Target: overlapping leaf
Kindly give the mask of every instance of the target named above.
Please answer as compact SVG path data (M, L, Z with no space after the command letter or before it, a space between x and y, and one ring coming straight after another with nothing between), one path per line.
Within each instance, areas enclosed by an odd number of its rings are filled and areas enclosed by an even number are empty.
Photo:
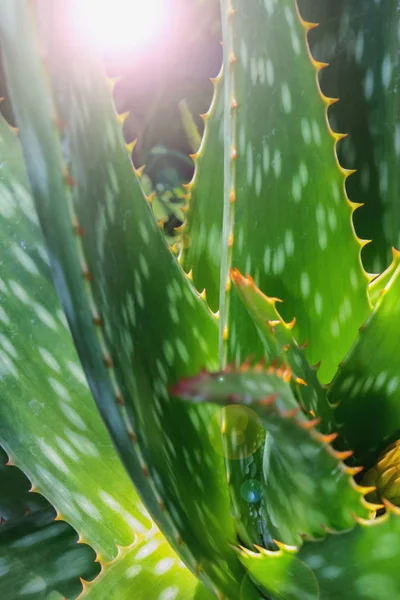
M400 548L400 516L391 511L376 520L364 522L360 521L352 531L341 535L333 535L320 542L304 544L298 554L299 559L312 569L317 579L321 598L328 600L362 598L366 600L392 600L400 595L400 580L398 566L398 559Z
M363 496L369 490L356 485L352 476L359 471L346 466L342 461L350 455L346 452L342 454L335 452L329 444L336 435L325 436L315 431L313 422L308 420L300 413L289 384L284 378L270 369L270 372L232 371L204 374L179 383L174 390L177 395L196 402L215 402L224 406L241 404L258 414L268 433L264 456L264 474L262 483L267 525L273 537L287 544L300 544L303 536L321 537L325 534L324 526L336 530L345 530L355 525L351 514L367 517L369 507Z
M296 548L281 548L279 554L266 552L260 549L259 554L242 551L241 560L261 589L268 592L272 598L291 600L319 600L353 600L358 597L367 600L392 600L400 595L400 580L398 572L398 558L400 546L400 515L393 511L389 511L374 521L360 521L350 532L327 536L324 540L317 542L306 542L296 553Z
M339 170L335 154L334 139L326 125L326 109L331 100L321 97L316 84L317 65L311 63L305 39L307 26L301 23L293 0L287 0L277 3L258 0L250 5L244 0L236 0L231 3L232 13L227 5L225 52L229 73L225 68L225 82L228 88L225 107L227 122L225 133L225 154L231 162L225 187L226 206L230 205L228 247L222 251L231 255L231 264L245 274L250 274L263 292L285 300L281 310L286 321L297 316L294 335L299 342L310 341L306 354L312 365L322 359L320 376L325 382L332 377L340 360L351 345L359 326L369 313L366 291L367 277L360 267L360 243L355 238L351 222L352 209L344 194L344 173ZM252 342L244 324L243 309L232 293L230 329L225 336L230 357L242 359L251 351Z
M92 390L130 474L154 516L192 569L201 561L203 578L231 595L242 578L242 569L226 542L235 534L228 507L222 460L207 443L207 427L211 411L182 406L168 397L167 384L181 376L195 373L203 366L214 367L217 359L217 322L194 290L165 244L132 170L102 71L86 50L84 56L57 24L56 12L50 2L39 3L49 57L49 65L59 122L64 123L62 154L56 130L48 117L53 108L34 38L31 34L32 23L25 9L6 1L2 6L2 29L8 80L39 215L49 249L57 287L69 320L74 338ZM34 101L28 100L29 77L39 89ZM14 26L23 32L23 44L15 47ZM20 56L29 61L21 70Z
M353 449L358 460L365 462L373 458L391 442L399 439L400 427L400 378L399 374L400 364L399 360L400 338L400 307L399 303L400 285L400 266L395 271L377 303L371 316L362 328L356 342L344 361L333 383L329 396L332 402L339 403L336 413L336 418L344 435Z
M265 296L257 287L251 277L243 277L237 270L232 272L232 280L242 301L243 301L259 330L270 362L277 359L285 364L295 375L294 382L297 394L304 409L308 412L321 418L320 429L325 433L333 432L334 426L334 420L331 408L327 400L327 391L321 384L317 376L317 369L310 366L304 354L304 349L300 348L292 335L292 330L295 324L295 319L290 323L284 323L277 309L277 299Z

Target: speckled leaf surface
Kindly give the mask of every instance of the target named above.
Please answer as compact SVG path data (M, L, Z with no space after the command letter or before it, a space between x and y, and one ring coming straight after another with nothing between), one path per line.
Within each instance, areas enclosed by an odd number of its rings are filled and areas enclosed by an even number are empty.
M54 521L55 511L50 507L37 511L9 524L2 525L0 529L0 597L9 600L16 600L20 598L27 600L45 600L52 589L58 591L68 598L74 598L81 592L82 588L79 577L91 579L99 572L99 565L94 563L95 553L90 547L84 544L77 544L78 535L68 524Z
M368 507L363 495L368 490L356 485L352 476L359 471L346 466L342 461L348 457L347 453L342 454L334 451L330 444L335 435L324 436L314 429L315 423L306 419L300 412L288 382L278 373L230 370L211 374L204 373L192 379L182 381L175 387L175 393L188 400L196 402L213 402L227 406L241 404L258 415L268 433L264 456L264 469L262 487L264 497L267 526L274 538L289 544L301 544L302 536L323 537L326 527L335 530L344 530L354 526L353 513L363 517L368 516Z
M257 287L251 277L243 277L237 270L232 272L231 277L240 298L244 303L258 328L270 363L276 359L288 366L294 375L292 383L296 389L296 395L305 411L321 419L318 428L325 433L333 432L335 425L333 413L327 399L327 390L321 384L317 375L317 368L311 367L304 353L304 349L300 348L293 336L292 331L295 324L295 319L289 323L284 322L279 312L280 303L274 298L267 297Z
M17 138L2 119L0 123L0 152L2 164L0 175L0 249L2 260L0 287L0 395L0 439L12 460L27 474L34 487L46 496L57 509L103 557L110 558L116 553L115 545L132 543L135 531L144 533L151 528L151 520L139 503L133 487L121 464L99 415L85 380L62 309L52 283L48 261L23 165L22 153Z
M160 534L157 534L129 547L121 549L118 558L114 561L104 566L102 571L96 580L85 585L79 600L102 600L106 598L118 598L118 600L129 600L133 598L137 600L167 600L214 600L216 596L207 590L185 566Z
M353 347L345 359L333 383L329 396L332 402L340 403L336 411L336 418L343 434L353 449L358 460L365 461L380 452L392 441L397 440L400 427L400 392L399 361L400 339L400 268L398 265L391 279L385 288L370 317L361 330Z
M351 531L340 534L328 535L324 540L305 542L296 554L296 548L280 548L279 554L269 553L260 549L260 553L242 552L241 560L262 589L268 590L273 600L320 600L392 600L400 595L400 579L398 571L398 558L400 546L400 515L390 510L374 521L359 521Z
M263 293L283 299L282 315L287 322L296 314L297 321L293 336L301 343L310 342L305 354L312 364L322 360L319 376L325 382L332 378L338 363L350 347L359 326L368 314L367 277L360 267L360 245L352 229L352 208L344 194L345 174L339 170L335 153L335 139L329 131L326 120L326 110L331 100L322 98L316 85L317 66L311 63L305 38L307 26L300 21L294 0L285 0L278 3L268 0L249 3L244 0L233 0L224 7L228 14L230 7L235 11L227 20L225 40L228 71L225 67L226 98L225 155L231 162L226 172L225 205L230 207L226 224L231 231L227 238L229 263L245 274L250 274ZM235 335L227 333L228 356L242 360L251 351L241 305L232 293L230 328L235 327Z
M303 1L305 16L320 23L320 27L312 37L312 46L319 60L329 62L330 66L322 73L321 84L324 92L338 97L342 100L331 109L331 118L338 127L350 135L339 145L339 153L344 166L358 170L347 182L349 196L352 201L366 203L354 216L356 231L362 237L373 241L363 249L362 257L367 270L377 274L387 267L390 261L390 246L400 247L399 171L400 151L400 109L398 90L400 70L400 62L398 50L400 17L396 0L365 2L361 0L346 0L340 3Z
M56 284L70 323L73 335L93 393L101 409L127 468L151 512L190 567L195 570L198 563L202 564L201 576L212 586L217 585L224 593L232 594L243 577L242 569L227 542L234 535L222 462L207 440L207 428L211 415L210 410L184 406L168 397L167 385L181 376L196 373L203 365L211 369L217 361L217 322L175 260L156 225L129 160L102 70L85 50L84 59L80 48L68 46L68 61L63 56L66 41L50 2L39 3L48 51L48 67L52 82L59 123L63 123L61 152L57 130L48 119L51 102L27 13L7 1L2 8L7 74L37 207L51 255ZM42 84L35 102L23 102L28 96L27 70ZM12 32L17 17L18 27L24 30L24 43L20 50L14 48ZM18 67L19 52L31 62L21 71ZM46 163L48 178L43 177L43 167ZM100 129L97 125L100 117L104 125Z
M393 512L389 512L374 521L360 522L352 531L341 535L331 535L321 542L304 543L298 554L299 559L312 569L317 579L321 598L328 600L392 600L400 596L400 579L398 565L398 560L400 548L400 515Z
M222 236L223 190L223 132L223 118L224 100L223 77L221 72L214 82L214 97L209 111L204 115L205 129L200 148L194 156L195 166L195 174L188 187L188 208L186 224L182 227L183 237L183 249L180 261L186 272L193 271L193 282L200 292L205 289L208 304L213 311L218 310L219 304L220 280L220 265Z

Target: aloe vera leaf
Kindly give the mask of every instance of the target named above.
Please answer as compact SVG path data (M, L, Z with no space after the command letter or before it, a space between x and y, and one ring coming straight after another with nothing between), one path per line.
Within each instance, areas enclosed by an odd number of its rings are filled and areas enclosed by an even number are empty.
M207 444L207 428L211 411L194 409L168 399L167 385L181 376L197 372L203 364L211 368L217 361L217 322L175 260L156 225L127 156L120 126L115 116L109 89L101 69L89 51L82 56L81 49L69 47L65 59L64 32L60 31L50 3L38 4L45 36L41 38L48 51L48 73L57 104L58 117L65 125L62 136L65 155L61 153L57 130L49 119L53 106L35 40L34 28L26 8L7 2L1 6L5 62L9 89L20 130L29 175L39 215L51 256L55 279L89 383L127 469L147 506L185 562L195 571L197 563L213 565L199 574L207 584L233 596L242 577L242 569L226 540L234 539L234 529L228 506L228 496L221 458ZM30 86L26 76L29 71L39 90L33 102L27 102ZM12 32L16 22L19 31L23 31L24 43L16 49ZM43 186L42 172L38 169L38 156L47 169L49 186ZM204 521L213 523L210 536L204 536ZM70 212L70 199L77 222L74 232ZM66 165L70 167L70 177L64 178ZM218 580L210 580L211 569ZM220 560L226 566L215 569ZM85 267L79 262L84 254ZM104 127L97 127L100 117ZM54 73L54 64L61 61Z
M280 548L274 552L259 548L257 553L242 548L239 552L242 563L248 571L249 575L262 591L273 599L296 600L319 600L320 596L318 583L311 569L296 556L296 548L280 544Z
M373 507L363 497L371 489L356 485L353 476L361 469L348 467L343 461L350 456L351 452L338 453L329 445L337 436L321 434L314 429L315 423L306 419L300 412L285 374L280 374L271 367L263 372L253 370L237 371L231 369L211 374L203 373L194 378L181 381L174 389L176 395L192 402L211 402L227 406L226 411L239 404L258 415L268 433L264 456L264 475L262 483L268 527L274 538L289 544L300 545L303 536L322 537L326 528L342 531L355 525L351 512L365 518ZM236 430L233 440L242 439Z
M214 96L209 111L203 116L205 125L204 133L200 147L193 156L195 163L195 175L187 187L188 197L188 209L186 222L180 230L183 236L183 248L180 261L186 272L192 271L194 285L200 291L206 290L207 301L210 307L214 311L218 310L219 304L220 282L220 269L222 230L223 196L223 120L224 98L223 76L222 71L214 81Z
M400 593L400 579L398 569L398 559L400 544L400 517L396 508L392 507L383 516L369 521L358 520L357 526L351 531L342 535L331 535L321 542L304 543L297 556L312 569L318 581L320 592L320 597L329 600L340 598L344 600L354 600L360 598L367 600L391 600L398 597Z
M165 540L160 533L125 548L121 548L118 557L110 563L103 565L102 571L96 579L89 583L84 582L84 589L78 600L102 600L109 597L116 597L120 600L128 600L134 596L135 600L146 600L150 597L155 600L211 600L216 597L213 593L207 590L185 566Z
M335 422L332 409L327 399L327 390L320 382L317 375L318 367L311 367L304 353L304 349L299 347L292 335L292 331L295 324L295 318L289 323L284 322L278 310L278 300L264 295L257 287L251 277L245 277L236 270L231 273L232 281L241 299L244 303L258 328L270 363L277 358L295 374L294 381L296 395L300 400L304 410L314 416L318 415L320 419L319 429L325 433L331 433L335 428Z
M0 593L2 598L12 599L21 597L34 600L45 597L52 590L56 590L69 598L74 598L83 590L79 577L92 578L99 573L99 565L94 563L95 553L87 544L77 544L78 535L68 524L54 521L55 511L50 507L39 510L16 521L2 526L0 530Z
M140 502L120 462L90 394L63 312L52 283L48 260L30 192L18 138L1 118L0 123L0 154L2 164L0 186L0 249L2 260L0 287L0 367L2 376L0 380L0 439L13 463L17 464L30 479L33 489L40 491L57 509L61 517L71 523L84 539L104 558L111 558L116 552L115 544L130 544L136 531L144 533L151 528L152 522Z
M332 384L329 394L329 399L338 406L335 415L341 431L354 451L356 459L364 463L381 451L391 442L397 440L400 427L400 413L399 406L400 394L399 361L400 337L400 307L399 303L400 287L400 266L397 266L395 272L383 291L370 317L362 328L354 345L344 360Z
M340 4L318 3L321 14L317 17L322 26L315 33L315 49L319 59L331 63L322 75L321 86L326 93L341 97L341 102L332 108L331 119L338 124L339 129L349 134L339 146L340 159L344 165L358 170L348 181L349 199L366 204L354 214L355 228L359 236L373 240L362 250L362 260L367 269L374 273L381 273L391 261L390 246L400 247L400 212L398 204L399 185L400 129L400 115L397 89L400 70L400 62L398 54L398 38L399 16L397 3L392 0L385 2L346 1ZM317 6L314 2L309 8L310 15Z
M348 173L338 166L335 154L335 142L340 138L327 128L326 111L333 100L323 97L316 85L316 76L322 65L312 63L305 39L308 25L300 20L293 1L252 3L251 8L245 0L237 0L231 3L233 10L226 18L226 37L230 38L229 77L224 72L228 90L225 107L227 126L225 130L225 155L230 157L231 166L225 189L226 203L229 207L228 262L243 273L252 275L258 287L267 295L283 299L282 316L288 322L295 313L298 320L292 334L301 343L310 342L305 354L312 365L322 360L319 376L324 383L331 379L339 361L350 347L359 326L370 312L366 291L368 278L360 264L360 251L362 244L355 236L352 226L352 213L356 207L347 200L344 191L344 182ZM233 293L229 320L225 337L229 347L229 328L239 324L244 310ZM243 326L240 335L237 331L234 351L229 350L232 358L239 352L242 359L251 351ZM229 290L224 304L229 304ZM228 251L224 246L222 255Z
M261 588L268 590L272 597L283 598L287 600L316 600L320 598L327 600L392 600L400 595L400 578L398 572L398 556L400 545L400 516L396 508L392 508L382 516L370 521L357 519L358 523L351 531L342 534L328 535L324 540L305 542L296 554L296 548L281 548L278 556L260 549L259 554L242 551L242 561ZM271 584L276 576L279 587L274 588Z

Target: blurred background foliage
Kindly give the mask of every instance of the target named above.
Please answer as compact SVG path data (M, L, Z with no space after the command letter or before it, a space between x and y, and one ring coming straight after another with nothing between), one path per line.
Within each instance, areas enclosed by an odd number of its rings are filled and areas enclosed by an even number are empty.
M124 135L127 142L137 139L132 158L136 167L145 165L143 185L147 193L157 192L152 204L157 220L164 220L167 236L173 235L173 228L179 225L183 217L181 208L184 204L184 190L181 184L190 181L193 173L193 162L188 155L194 151L193 142L187 134L182 116L182 100L184 113L191 115L200 134L203 130L203 122L199 115L207 111L212 99L213 89L210 79L218 74L222 61L220 14L219 0L164 0L171 5L169 18L160 41L149 43L146 47L106 57L106 68L110 77L119 79L113 90L118 113L129 111L129 115L124 124ZM0 97L4 97L0 110L12 125L13 120L4 83L4 74L0 71Z

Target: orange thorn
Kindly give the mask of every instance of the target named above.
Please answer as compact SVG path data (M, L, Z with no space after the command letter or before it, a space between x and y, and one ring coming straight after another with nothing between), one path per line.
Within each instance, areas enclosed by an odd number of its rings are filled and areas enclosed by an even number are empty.
M113 368L113 362L111 358L108 354L105 354L104 357L105 366L108 368Z
M94 314L93 317L93 322L96 326L103 327L104 325L104 323L100 316L98 314Z

